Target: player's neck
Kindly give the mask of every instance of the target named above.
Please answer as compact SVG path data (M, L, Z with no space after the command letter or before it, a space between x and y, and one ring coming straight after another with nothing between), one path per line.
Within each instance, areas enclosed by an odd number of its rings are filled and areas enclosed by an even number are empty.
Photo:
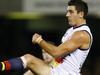
M84 19L80 19L77 21L77 25L75 26L80 26L84 24L86 24L86 20Z
M86 24L86 20L84 19L80 19L82 20L78 20L77 24L74 26L72 27L76 28L81 26L85 24Z

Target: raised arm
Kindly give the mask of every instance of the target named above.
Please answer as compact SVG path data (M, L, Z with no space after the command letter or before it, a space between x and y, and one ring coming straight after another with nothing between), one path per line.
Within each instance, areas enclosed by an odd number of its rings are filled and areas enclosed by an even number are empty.
M80 48L85 49L89 47L89 41L90 43L89 37L90 37L88 33L85 31L78 31L74 33L71 38L63 43L62 43L58 46L56 46L47 42L43 39L42 40L42 36L38 34L34 34L32 38L32 42L34 43L38 43L40 47L44 49L44 50L50 54L55 57L62 56L65 54L68 54L72 52L78 48Z

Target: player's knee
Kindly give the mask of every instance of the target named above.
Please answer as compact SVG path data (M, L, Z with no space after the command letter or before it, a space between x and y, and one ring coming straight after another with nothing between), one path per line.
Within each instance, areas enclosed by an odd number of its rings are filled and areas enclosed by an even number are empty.
M27 62L28 63L29 63L33 60L33 56L30 54L25 54L24 56Z

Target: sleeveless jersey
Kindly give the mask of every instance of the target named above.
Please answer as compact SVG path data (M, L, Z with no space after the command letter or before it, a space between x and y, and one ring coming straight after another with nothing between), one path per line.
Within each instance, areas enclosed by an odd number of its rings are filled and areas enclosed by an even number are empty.
M60 64L55 68L54 67L54 72L56 72L56 74L54 75L58 74L57 75L64 75L62 74L67 75L80 75L80 69L82 66L89 52L92 42L92 35L90 30L88 26L86 25L81 25L80 27L74 28L72 27L68 29L62 38L62 43L63 43L72 37L73 34L78 31L83 31L83 30L87 32L89 33L87 34L89 34L91 38L90 37L91 41L89 48L83 51L81 49L77 49L73 52L65 56L62 63ZM71 74L66 74L69 73ZM60 73L61 71L61 74Z

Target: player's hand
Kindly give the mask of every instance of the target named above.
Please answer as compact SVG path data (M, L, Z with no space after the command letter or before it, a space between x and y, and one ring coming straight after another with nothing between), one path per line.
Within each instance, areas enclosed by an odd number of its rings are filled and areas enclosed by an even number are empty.
M35 33L32 38L32 43L40 43L41 39L42 41L42 36L36 33Z

